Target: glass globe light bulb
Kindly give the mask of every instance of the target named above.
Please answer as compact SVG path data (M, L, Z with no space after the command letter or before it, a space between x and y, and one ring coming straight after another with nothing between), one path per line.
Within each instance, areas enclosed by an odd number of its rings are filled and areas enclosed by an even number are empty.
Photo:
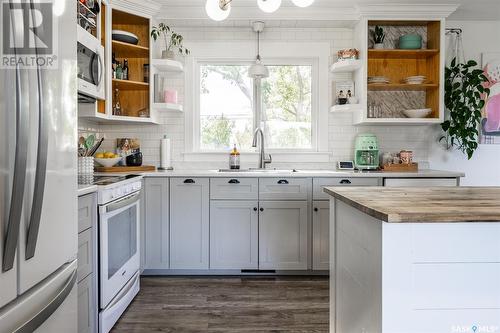
M231 7L230 3L226 4L224 8L220 8L220 1L218 0L207 0L206 3L205 9L207 14L212 20L217 21L222 21L224 20L230 15Z
M265 12L268 13L272 13L279 9L280 5L281 7L281 0L258 0L257 3L260 9Z
M292 1L296 6L301 7L307 7L311 5L314 1L315 0L292 0Z

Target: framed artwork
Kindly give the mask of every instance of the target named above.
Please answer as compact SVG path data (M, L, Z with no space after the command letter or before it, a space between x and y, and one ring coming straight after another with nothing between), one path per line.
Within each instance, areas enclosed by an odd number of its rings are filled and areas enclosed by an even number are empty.
M483 117L481 121L480 130L480 143L485 144L500 144L500 52L496 53L482 53L482 67L485 74L488 78L490 82L484 85L490 89L490 94L487 99L482 114Z

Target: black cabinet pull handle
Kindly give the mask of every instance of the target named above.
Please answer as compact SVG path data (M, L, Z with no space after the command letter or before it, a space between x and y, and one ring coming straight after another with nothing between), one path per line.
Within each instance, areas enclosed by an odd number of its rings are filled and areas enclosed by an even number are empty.
M277 183L281 185L285 184L289 184L288 180L287 180L282 179L281 181L280 179Z
M340 184L351 184L351 181L347 179L344 179L340 181Z
M262 213L264 210L264 208L261 207L260 210Z
M240 181L236 179L232 179L227 182L230 184L240 184Z
M256 211L259 209L256 207L254 207L253 210Z
M319 209L316 207L314 209L315 212L318 212Z
M192 179L187 179L183 181L185 182L183 183L188 184L193 184L196 182Z

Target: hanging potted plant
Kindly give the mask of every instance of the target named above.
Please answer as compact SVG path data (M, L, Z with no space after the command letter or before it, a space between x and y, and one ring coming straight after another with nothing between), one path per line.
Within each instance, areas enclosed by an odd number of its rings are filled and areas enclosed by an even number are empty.
M174 59L176 55L176 52L182 56L191 54L189 50L183 46L183 36L174 32L170 27L163 23L157 25L152 27L151 36L155 41L161 36L164 38L165 48L162 52L162 58L170 59Z
M374 49L383 49L384 47L385 34L383 28L377 25L376 27L375 25L375 30L372 31L374 42Z
M445 68L445 106L449 113L449 119L440 124L445 133L439 140L445 142L448 149L455 147L467 155L470 160L478 146L479 127L482 117L482 110L485 104L485 100L490 93L490 89L484 87L484 84L489 81L482 70L476 68L477 62L470 60L466 63L459 63L456 58L452 60L450 67Z

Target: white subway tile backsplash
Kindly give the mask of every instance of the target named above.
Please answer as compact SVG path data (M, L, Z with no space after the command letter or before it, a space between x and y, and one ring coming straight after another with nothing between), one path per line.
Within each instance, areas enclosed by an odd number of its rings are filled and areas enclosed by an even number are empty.
M316 168L333 168L338 160L353 159L354 139L358 133L375 133L379 139L381 150L396 151L403 149L410 149L414 151L415 159L419 161L426 161L428 157L428 150L429 140L433 138L431 128L416 126L373 126L357 127L352 125L352 114L331 113L327 109L320 112L328 112L328 149L330 154L328 163L273 163L273 167ZM185 157L185 114L190 111L185 109L185 113L160 111L158 115L161 125L116 125L104 124L98 125L83 119L79 120L79 133L99 132L106 137L103 149L114 150L116 143L116 138L131 137L140 139L145 164L159 165L159 155L160 139L165 135L172 140L172 155L174 167L178 169L189 169L206 168L215 169L224 167L225 163L211 161L197 162L187 161ZM298 28L296 20L284 20L268 26L261 36L263 41L312 41L316 42L323 41L330 44L332 63L336 58L337 51L344 48L351 48L353 44L353 30L344 28L334 28L326 26ZM255 40L255 34L250 30L250 20L247 27L242 25L228 27L226 23L209 28L197 26L173 28L183 36L187 42L228 41L228 47L232 41L242 41ZM179 102L183 104L185 92L184 77L179 75L165 77L165 85L177 90ZM351 76L347 74L330 78L338 81L350 80ZM158 50L154 50L155 54L159 54Z

